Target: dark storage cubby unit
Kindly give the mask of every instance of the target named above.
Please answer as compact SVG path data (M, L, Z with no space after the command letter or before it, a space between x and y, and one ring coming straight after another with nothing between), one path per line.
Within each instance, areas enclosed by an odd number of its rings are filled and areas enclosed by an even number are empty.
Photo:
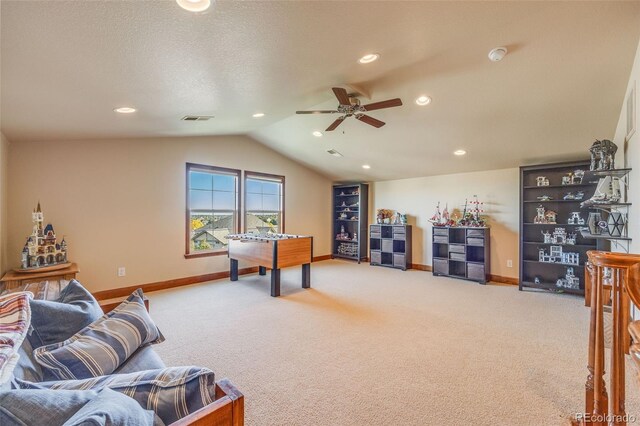
M584 294L584 265L587 258L586 254L588 250L608 250L608 243L602 240L584 238L579 229L586 228L590 209L580 209L580 203L590 198L594 193L597 182L589 178L589 161L578 161L534 166L520 166L520 267L519 288L538 288L576 294ZM551 250L551 246L561 246L563 252L578 252L579 265L561 263L539 262L539 250L543 249L549 254ZM556 228L564 228L567 233L576 233L576 244L545 243L543 232L553 233ZM557 211L556 224L538 224L533 222L537 214L536 208L541 205L547 210ZM557 287L556 282L565 277L568 268L572 268L579 281L579 289ZM562 185L562 177L577 170L586 171L581 183ZM572 212L580 212L580 217L585 220L585 224L568 224ZM564 200L564 196L570 192L574 193L578 191L585 192L581 200ZM545 176L549 181L549 186L537 186L536 177ZM552 196L552 200L542 201L537 198L545 195ZM538 276L540 283L534 282Z
M489 279L490 272L489 265L489 245L490 237L489 228L449 227L433 227L433 240L432 259L433 274L476 281L484 285Z
M370 225L370 265L386 266L405 270L410 268L411 260L411 243L412 239L411 230L411 225L397 225L378 224L374 225Z
M341 258L361 261L366 259L367 251L368 196L368 184L358 183L353 184L338 184L333 186L333 233L332 258ZM344 232L348 235L348 239L342 239L337 236L341 233L344 227Z

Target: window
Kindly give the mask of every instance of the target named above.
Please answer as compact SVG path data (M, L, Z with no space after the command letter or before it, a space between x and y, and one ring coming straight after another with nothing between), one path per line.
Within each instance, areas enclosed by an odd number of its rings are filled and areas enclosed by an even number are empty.
M245 172L245 217L244 226L245 232L265 232L284 233L284 185L285 177L254 172Z
M226 253L227 242L226 235L239 232L239 214L240 170L230 169L187 163L187 175L186 179L187 189L187 226L186 257L194 257Z

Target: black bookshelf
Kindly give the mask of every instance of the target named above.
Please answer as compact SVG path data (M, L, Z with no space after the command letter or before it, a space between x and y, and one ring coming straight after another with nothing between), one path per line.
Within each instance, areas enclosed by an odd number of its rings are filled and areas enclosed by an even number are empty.
M369 244L370 252L370 265L385 266L405 270L410 268L412 257L412 225L378 224L370 225L370 240Z
M433 226L432 231L433 246L432 255L433 275L450 277L474 281L484 284L489 281L490 271L490 228L462 227L439 227Z
M584 266L587 259L586 251L598 249L608 249L607 241L584 237L582 232L587 226L590 209L581 209L580 204L594 194L597 182L589 174L589 160L549 164L520 167L520 265L519 289L532 288L575 294L584 294ZM533 223L539 206L557 213L555 224L543 223ZM561 243L562 239L554 239L553 234L556 228L563 228L568 235L575 235L575 244ZM568 268L573 268L573 274L578 280L578 289L565 285ZM577 169L586 172L581 180L575 179L563 185L563 177L575 172ZM572 257L571 262L558 261L558 256L551 256L553 250L565 254L569 253ZM584 223L568 223L574 211L579 213ZM556 262L540 261L540 250L552 257ZM537 186L537 177L544 177L548 179L548 186ZM575 195L582 190L583 196L578 199L564 199L569 192ZM543 232L552 235L552 242L545 242ZM551 196L551 200L541 200L537 197ZM564 280L558 286L558 280ZM577 252L577 257L572 254Z
M355 260L359 263L367 258L367 234L368 212L368 184L360 183L352 184L337 184L333 186L332 200L333 230L332 258L341 258Z

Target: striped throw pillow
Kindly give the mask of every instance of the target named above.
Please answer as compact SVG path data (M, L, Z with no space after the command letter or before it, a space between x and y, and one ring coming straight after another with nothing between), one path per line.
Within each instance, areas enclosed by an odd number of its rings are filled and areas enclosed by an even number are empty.
M31 312L30 310L29 301L33 296L31 292L19 292L0 297L0 386L9 382L19 358L18 351L29 329Z
M16 379L18 386L22 389L88 390L98 391L107 388L124 394L136 400L142 408L154 411L163 422L168 425L212 403L215 398L215 380L214 373L207 368L191 367L175 367L124 374L117 374L82 380L70 380L34 383Z
M33 353L35 359L42 366L45 380L59 380L84 379L112 374L121 365L140 347L146 344L160 343L165 339L148 314L144 304L142 291L140 288L116 308L63 342L45 346L35 349Z

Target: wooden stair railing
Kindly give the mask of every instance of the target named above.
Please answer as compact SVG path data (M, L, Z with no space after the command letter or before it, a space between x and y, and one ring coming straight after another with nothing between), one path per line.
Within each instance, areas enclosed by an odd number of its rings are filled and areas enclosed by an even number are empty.
M587 255L590 263L586 276L590 281L590 304L591 312L589 338L588 375L585 385L585 412L574 420L574 424L603 426L608 425L626 425L627 416L625 410L625 353L629 353L631 336L640 336L640 324L629 326L630 310L630 299L636 306L640 306L640 255L597 251L589 251ZM605 368L604 314L605 306L610 308L612 319L612 339L610 365L609 393L604 378ZM635 344L631 351L633 356L635 349L640 355L640 345L636 349Z

